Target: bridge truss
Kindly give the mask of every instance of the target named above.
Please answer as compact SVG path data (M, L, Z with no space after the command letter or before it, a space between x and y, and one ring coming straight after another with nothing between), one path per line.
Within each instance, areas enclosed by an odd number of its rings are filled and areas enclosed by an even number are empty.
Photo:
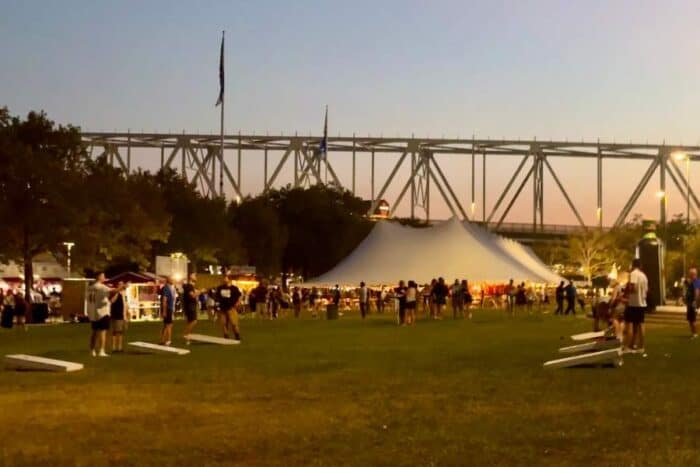
M348 187L342 184L330 161L319 152L320 137L286 136L226 135L223 142L224 154L220 150L220 137L216 135L101 132L82 134L83 141L93 157L105 156L111 164L121 167L128 175L132 170L132 149L160 149L160 167L173 168L198 186L205 196L222 196L228 191L242 198L242 151L258 153L265 158L264 191L276 186L284 169L293 171L293 187L306 186L316 183L325 183L348 189L355 193L357 177L357 155L369 156L372 206L368 212L373 213L391 186L398 183L401 188L395 199L388 200L392 214L405 197L409 196L411 217L419 211L430 221L430 196L436 191L452 213L460 218L469 219L468 211L454 190L435 156L439 154L461 155L471 159L471 219L485 223L498 231L527 185L532 183L532 232L544 229L544 177L551 178L582 229L588 227L550 161L562 158L582 158L596 160L597 227L603 227L603 160L639 160L648 162L648 166L623 208L615 216L613 227L623 224L655 174L659 173L659 221L665 226L667 213L667 184L669 180L688 200L688 219L691 211L697 219L700 202L689 181L688 170L691 162L700 160L700 146L672 146L651 144L464 139L357 137L329 137L327 151L345 153L352 158L351 182ZM503 156L517 157L521 160L489 212L486 208L487 170L502 170L498 163ZM385 180L375 180L375 157L388 152L399 157ZM476 198L475 180L481 176L482 219L473 219ZM281 154L279 161L268 170L268 154L274 152ZM411 169L407 178L399 180L397 176L403 166ZM481 158L481 174L476 171L476 161ZM227 162L232 153L235 157L235 167Z

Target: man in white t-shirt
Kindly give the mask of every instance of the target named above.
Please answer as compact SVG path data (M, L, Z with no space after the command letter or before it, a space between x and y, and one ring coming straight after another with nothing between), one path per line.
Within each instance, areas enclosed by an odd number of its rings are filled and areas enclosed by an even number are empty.
M628 284L628 304L625 313L625 319L626 349L631 349L637 346L637 352L645 355L644 346L644 316L647 308L648 278L641 269L641 263L639 259L634 258Z
M361 282L359 292L359 306L362 318L365 319L369 306L369 291L364 282Z
M108 287L105 283L105 277L104 273L99 273L94 284L91 285L88 292L88 313L91 324L92 331L90 341L90 345L92 356L96 356L105 357L110 356L105 352L106 338L107 331L110 327L110 309L111 307L110 296L115 290Z

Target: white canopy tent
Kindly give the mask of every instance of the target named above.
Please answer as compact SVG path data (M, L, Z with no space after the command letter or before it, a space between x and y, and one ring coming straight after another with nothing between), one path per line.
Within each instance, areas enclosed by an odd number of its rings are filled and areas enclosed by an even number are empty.
M482 240L485 245L490 245L495 248L498 248L515 261L541 278L540 282L549 283L558 283L563 279L555 273L543 262L539 258L530 248L514 240L492 233L481 227L466 220L463 225L476 236Z
M432 278L443 277L448 283L456 279L466 279L473 283L505 283L511 278L517 281L548 282L547 277L536 272L508 253L506 248L497 247L495 243L462 224L457 218L448 221L432 227L420 228L409 227L387 221L380 221L354 251L328 272L303 284L309 286L357 285L362 281L372 286L397 284L399 280L414 280L419 283L428 283Z

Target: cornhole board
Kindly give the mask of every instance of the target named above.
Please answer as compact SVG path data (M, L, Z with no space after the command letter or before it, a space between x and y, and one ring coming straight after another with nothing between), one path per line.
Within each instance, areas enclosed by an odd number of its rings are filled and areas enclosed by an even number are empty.
M142 349L149 350L155 352L168 354L183 355L189 354L190 350L173 347L145 342L135 341L137 342L129 342L128 345Z
M235 340L218 337L200 334L189 334L184 336L186 340L195 342L204 343L224 345L232 345L239 344Z
M575 341L581 341L593 339L600 338L605 336L605 331L601 331L597 332L590 332L572 335L571 339Z
M613 339L599 340L584 343L560 348L558 353L565 354L576 354L585 352L589 352L612 349L620 347L621 345L620 341L614 338Z
M621 366L623 362L622 357L622 352L621 348L606 350L567 357L545 362L543 366L546 368L552 369L563 368L589 364L602 364L611 363L617 366Z
M48 358L23 354L11 354L4 357L5 364L8 369L21 370L64 372L71 372L81 370L85 367L83 364L72 362Z

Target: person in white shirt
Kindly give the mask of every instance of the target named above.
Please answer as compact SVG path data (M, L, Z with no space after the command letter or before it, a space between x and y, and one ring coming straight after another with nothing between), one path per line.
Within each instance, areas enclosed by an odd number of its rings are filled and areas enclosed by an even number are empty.
M361 282L359 292L359 307L361 314L361 316L364 320L368 311L369 303L369 291L364 282Z
M408 286L405 293L406 305L405 304L406 309L405 324L408 325L413 325L415 322L415 316L417 305L418 291L416 282L412 280L408 280Z
M636 352L646 355L644 348L644 317L647 306L648 281L647 277L641 269L641 263L639 259L635 258L632 263L632 267L627 288L628 298L627 308L625 310L625 346L628 351L636 347Z
M94 284L90 286L88 294L88 312L92 330L90 341L91 355L93 356L105 357L110 356L105 352L106 338L106 334L110 327L110 309L111 307L110 296L115 290L108 287L105 283L105 277L104 273L99 273Z

